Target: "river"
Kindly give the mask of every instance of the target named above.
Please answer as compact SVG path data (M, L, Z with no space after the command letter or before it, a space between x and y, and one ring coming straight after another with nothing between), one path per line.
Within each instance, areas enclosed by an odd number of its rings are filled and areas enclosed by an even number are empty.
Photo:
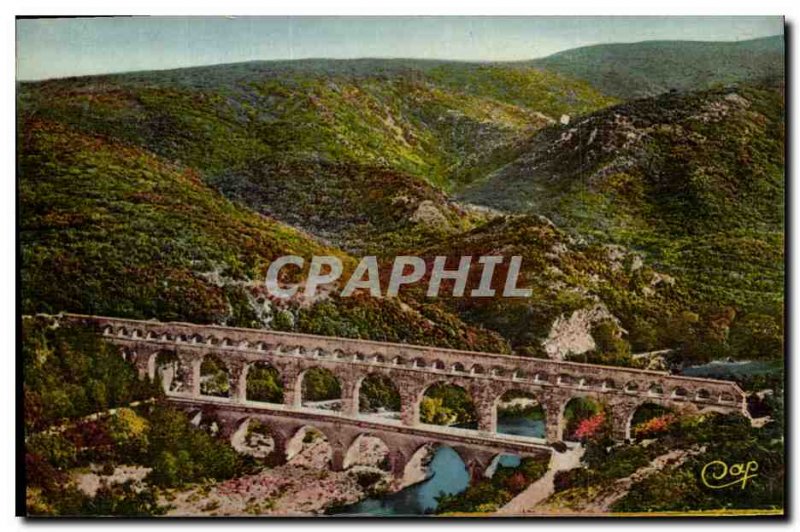
M428 479L392 494L377 498L368 498L337 510L335 515L390 516L406 516L423 515L435 511L437 504L436 497L441 493L452 494L459 493L467 488L470 477L459 455L450 447L440 446L435 450L428 467ZM533 420L521 416L517 417L503 418L498 419L498 432L502 433L540 438L544 437L545 428L543 420ZM507 467L514 467L520 464L520 458L512 455L502 455L498 462Z
M441 493L452 494L459 493L466 489L469 483L469 475L459 455L449 447L437 447L428 467L429 476L427 480L408 487L398 492L377 498L369 498L336 510L336 515L385 516L407 516L422 515L435 512L437 504L436 497ZM737 374L749 374L775 371L775 364L756 362L732 362L716 361L711 363L684 369L683 374L689 376L723 378L731 378ZM498 432L515 435L542 438L545 431L543 420L533 420L520 415L513 417L501 417L498 421ZM520 457L505 455L498 462L505 466L513 467L519 464Z

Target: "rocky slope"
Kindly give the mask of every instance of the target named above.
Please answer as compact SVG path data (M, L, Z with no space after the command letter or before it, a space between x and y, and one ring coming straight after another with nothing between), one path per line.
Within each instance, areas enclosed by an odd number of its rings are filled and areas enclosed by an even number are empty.
M561 358L577 355L604 363L630 363L630 352L674 347L690 358L777 356L782 348L783 218L783 88L764 85L665 95L618 104L582 83L527 66L405 61L358 60L256 63L48 81L19 86L20 175L24 301L25 311L78 311L140 317L176 318L503 351ZM351 268L350 254L523 255L523 282L535 290L530 300L492 298L431 300L412 288L404 301L326 298L275 306L259 288L267 263L282 253L311 254L339 254ZM561 114L571 115L568 125L557 123ZM526 216L497 217L502 212Z
M461 199L510 212L529 212L547 215L559 226L590 241L617 244L640 252L647 262L686 286L697 305L718 316L724 335L737 314L749 329L762 327L764 345L741 345L742 355L752 357L777 356L783 348L773 340L781 337L784 261L784 123L782 86L742 86L637 100L582 117L571 125L550 127L533 137L527 153L462 193Z

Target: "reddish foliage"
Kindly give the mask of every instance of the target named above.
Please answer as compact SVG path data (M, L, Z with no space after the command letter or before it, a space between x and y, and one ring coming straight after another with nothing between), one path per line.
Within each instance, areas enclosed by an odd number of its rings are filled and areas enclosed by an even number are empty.
M639 424L634 429L634 436L637 438L641 438L650 437L665 432L675 420L675 416L672 414L666 414L661 416L652 418L649 420Z
M107 448L113 446L114 442L109 433L107 428L103 422L91 420L82 422L66 430L64 434L67 439L71 442L79 449L88 449Z
M517 471L512 475L505 479L503 483L505 489L506 489L513 494L519 493L525 489L528 486L529 482L526 477L521 471Z
M605 424L606 420L605 412L599 412L599 413L580 421L574 433L575 438L582 441L590 439L598 435Z

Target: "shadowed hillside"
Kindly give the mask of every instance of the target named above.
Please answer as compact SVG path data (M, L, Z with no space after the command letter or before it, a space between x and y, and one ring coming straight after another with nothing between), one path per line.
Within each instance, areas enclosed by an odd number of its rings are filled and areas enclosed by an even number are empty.
M167 71L68 79L20 85L20 103L23 114L64 124L89 134L102 135L149 150L167 160L193 167L203 180L253 208L355 250L394 241L406 246L470 226L470 219L432 187L449 190L480 177L514 158L522 144L537 130L557 120L563 113L576 114L598 109L615 102L584 84L529 67L397 60L318 61L260 62ZM366 185L379 195L363 193Z
M356 261L340 251L320 244L307 234L231 203L200 180L195 170L169 163L143 149L78 132L61 124L36 120L22 122L19 154L20 240L22 252L22 311L26 313L66 311L147 319L175 320L257 327L504 352L508 348L498 336L464 325L456 316L423 302L358 298L342 299L322 297L315 301L276 302L269 299L262 284L270 261L281 255L339 255L351 271ZM300 280L298 275L284 280Z
M716 85L768 79L782 79L784 74L784 40L782 35L746 41L732 42L652 41L635 43L594 45L565 51L528 63L567 76L585 80L604 93L624 99L652 96L672 90L682 91L712 88Z

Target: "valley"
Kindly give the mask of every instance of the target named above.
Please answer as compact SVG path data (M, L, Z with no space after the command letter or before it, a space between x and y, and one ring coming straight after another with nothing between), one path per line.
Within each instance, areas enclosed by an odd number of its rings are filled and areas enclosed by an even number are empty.
M413 513L493 514L547 474L548 490L532 513L682 511L733 508L771 510L782 507L786 184L783 40L778 37L733 43L663 42L606 45L570 50L542 59L510 63L385 59L266 61L17 83L17 167L22 327L30 513L41 515L270 515L362 512L373 515ZM491 475L470 480L466 464L447 446L429 450L416 469L417 485L389 487L382 454L359 470L330 472L313 436L295 461L279 464L271 453L240 452L221 438L213 421L195 423L169 400L187 374L176 358L154 358L152 373L142 376L108 342L46 320L63 313L253 329L521 357L541 363L582 363L674 374L695 371L736 382L748 396L748 415L655 409L631 422L632 437L612 440L608 404L589 401L565 407L563 437L582 446L579 466L546 474L547 463L528 457L502 460ZM749 494L726 498L697 486L697 469L716 452L742 461L755 455L770 476ZM422 390L418 415L425 423L472 428L481 418L469 388ZM297 386L316 404L340 405L343 383L324 372L291 383L264 366L253 387L276 403ZM547 419L540 400L524 395L503 399L500 425L513 434L539 438ZM303 263L276 271L276 287L305 283L314 257L331 257L342 271L311 289L278 295L265 284L271 266L285 256L301 257ZM455 270L461 257L469 257L464 293L483 288L478 297L460 297L446 278L436 298L427 293L434 262ZM229 398L237 385L220 360L196 365L208 394ZM402 397L390 381L369 382L361 405L373 412L394 412ZM117 467L145 472L129 482L93 485L92 494L75 486L80 475L113 477ZM366 286L345 290L365 257L374 257L368 272L382 287L378 298ZM419 256L420 276L385 291L406 270L394 268L397 256ZM516 275L510 275L509 260L497 264L492 282L484 282L482 257L518 258ZM716 371L719 362L769 368L751 373ZM526 291L503 297L510 276ZM110 417L87 421L85 416L118 408ZM457 486L438 497L442 483ZM48 428L63 424L71 429L54 433Z

